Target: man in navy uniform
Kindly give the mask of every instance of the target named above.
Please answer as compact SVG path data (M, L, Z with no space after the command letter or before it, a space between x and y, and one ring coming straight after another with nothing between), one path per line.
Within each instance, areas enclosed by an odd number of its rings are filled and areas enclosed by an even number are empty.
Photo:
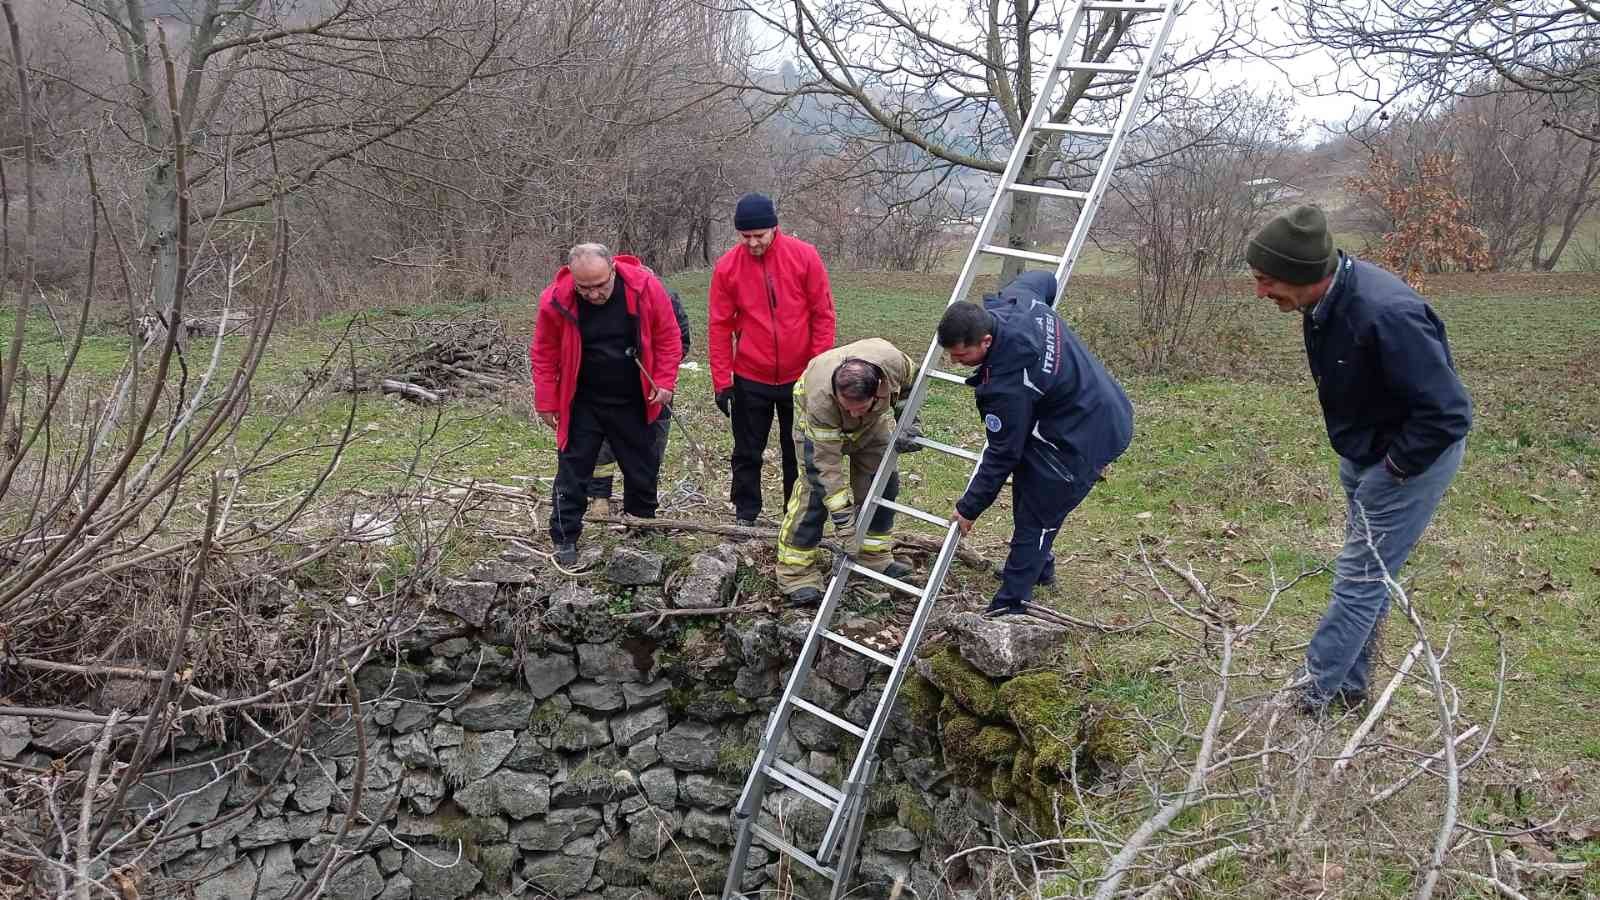
M956 502L954 518L964 535L990 506L1008 477L1013 478L1013 532L1000 588L987 610L994 615L1022 613L1035 585L1054 582L1053 542L1067 514L1084 500L1103 469L1128 447L1133 433L1132 406L1121 387L1053 310L1057 285L1053 273L1026 272L978 305L960 301L948 307L938 326L938 343L956 363L977 369L969 379L988 440L966 493Z

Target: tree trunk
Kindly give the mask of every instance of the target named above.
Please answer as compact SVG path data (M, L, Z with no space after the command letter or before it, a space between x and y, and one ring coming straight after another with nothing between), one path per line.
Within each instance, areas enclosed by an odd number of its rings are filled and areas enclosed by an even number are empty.
M1006 246L1019 250L1035 250L1034 236L1037 232L1040 197L1013 192L1007 225L1008 230ZM1006 257L1003 262L1000 276L1002 284L1010 281L1022 272L1026 264L1024 260ZM1027 173L1031 168L1025 165L1022 170ZM1025 174L1018 181L1029 180Z
M152 169L146 178L145 189L146 246L151 254L154 265L152 293L155 308L170 321L171 309L176 294L179 268L179 251L177 231L178 197L173 159L167 157Z
M1569 199L1563 220L1561 234L1550 254L1541 259L1539 255L1539 244L1535 243L1534 268L1540 271L1553 271L1583 216L1593 204L1590 194L1597 177L1600 173L1600 143L1591 143L1585 159L1584 171L1574 188L1568 195Z

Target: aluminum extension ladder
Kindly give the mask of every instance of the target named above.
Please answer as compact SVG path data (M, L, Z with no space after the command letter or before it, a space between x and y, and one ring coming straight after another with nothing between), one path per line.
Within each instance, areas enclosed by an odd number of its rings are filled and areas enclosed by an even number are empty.
M837 559L828 587L778 703L771 714L755 761L734 811L735 844L721 900L748 900L742 889L752 839L758 839L832 882L831 900L840 900L846 893L862 835L868 791L880 763L875 751L959 543L960 533L952 519L882 498L882 491L898 462L892 442L858 511L858 523L868 523L880 505L945 530L942 546L934 559L924 588L855 564L854 553ZM994 255L1054 266L1058 285L1064 288L1106 191L1127 134L1131 130L1154 65L1161 56L1178 13L1179 0L1078 0L1044 83L1026 119L948 303L964 301L982 255ZM829 625L853 574L874 580L918 600L913 618L897 655L889 656L833 631ZM801 697L824 641L836 644L887 669L889 674L869 723L861 726ZM1067 249L1060 256L991 243L1006 196L1017 192L1079 202L1079 212ZM1097 172L1087 192L1016 181L1028 149L1038 131L1105 140ZM837 787L780 758L779 749L795 711L807 713L861 741L843 785ZM1048 121L1050 102L1063 74L1100 73L1137 76L1113 128L1100 128ZM773 781L824 809L831 817L817 849L809 853L760 823L764 799ZM1129 16L1135 27L1155 26L1142 61L1130 63L1074 59L1080 33L1099 22L1090 16ZM925 355L894 435L897 442L921 409L930 379L965 386L965 379L936 367L943 354L935 338ZM919 436L912 442L977 464L980 454Z

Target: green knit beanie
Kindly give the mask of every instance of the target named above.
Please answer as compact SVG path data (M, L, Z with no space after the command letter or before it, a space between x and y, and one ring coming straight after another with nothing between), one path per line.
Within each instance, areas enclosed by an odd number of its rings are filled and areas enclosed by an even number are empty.
M1326 216L1318 206L1300 205L1268 222L1249 242L1246 252L1246 259L1249 265L1263 273L1290 284L1303 285L1315 283L1333 273L1339 260L1327 228Z

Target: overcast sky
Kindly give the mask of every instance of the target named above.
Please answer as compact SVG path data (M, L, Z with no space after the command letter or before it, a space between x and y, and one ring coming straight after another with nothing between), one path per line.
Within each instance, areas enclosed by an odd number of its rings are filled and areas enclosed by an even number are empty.
M1324 52L1315 51L1275 63L1258 60L1235 60L1215 64L1209 74L1189 76L1216 88L1243 83L1260 92L1292 93L1293 116L1308 125L1304 140L1308 145L1320 142L1326 135L1317 123L1333 122L1341 125L1358 107L1357 100L1348 96L1315 96L1330 91L1337 68L1332 58ZM1209 43L1224 21L1213 4L1224 3L1231 5L1235 0L1199 0L1188 7L1175 23L1172 42ZM943 22L939 34L959 38L964 30L970 32L962 6L935 0L904 0L912 9L937 10ZM776 38L776 34L758 21L750 20L754 38L768 50L756 56L762 66L776 70L786 61L794 61L794 55ZM1274 13L1265 10L1257 26L1268 41L1283 42L1292 37L1288 26ZM1064 10L1072 7L1070 0L1061 0ZM1055 52L1054 45L1040 52Z

